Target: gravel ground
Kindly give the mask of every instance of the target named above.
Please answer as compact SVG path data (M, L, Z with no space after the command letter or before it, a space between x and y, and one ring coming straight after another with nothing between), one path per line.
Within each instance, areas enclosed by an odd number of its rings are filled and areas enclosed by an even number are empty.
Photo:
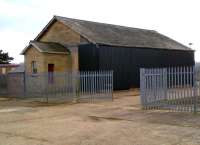
M132 92L117 92L115 93L113 102L104 102L93 104L82 103L78 104L48 104L11 99L0 99L0 145L177 145L200 145L200 115L194 115L191 113L180 113L161 111L144 111L140 109L139 100L139 96L131 96Z

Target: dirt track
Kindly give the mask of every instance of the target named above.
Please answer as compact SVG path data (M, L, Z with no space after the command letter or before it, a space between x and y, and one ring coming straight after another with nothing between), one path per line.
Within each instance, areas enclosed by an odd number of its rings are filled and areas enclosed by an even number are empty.
M130 96L131 92L125 92L121 93L116 93L114 102L108 102L93 104L65 104L55 105L51 104L48 106L45 104L15 100L8 100L0 99L0 145L162 145L182 144L187 145L200 145L200 116L191 114L155 111L141 111L137 96Z

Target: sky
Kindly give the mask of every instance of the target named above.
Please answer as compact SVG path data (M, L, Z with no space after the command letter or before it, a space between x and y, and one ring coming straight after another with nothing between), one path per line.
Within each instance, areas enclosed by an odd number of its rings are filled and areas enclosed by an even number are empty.
M200 0L125 0L0 0L0 48L6 52L9 52L10 56L14 57L13 63L18 63L23 62L23 57L20 53L28 44L31 39L32 41L49 21L55 15L92 21L122 25L132 27L155 30L178 41L183 44L188 46L189 42L193 44L191 47L195 50L195 61L200 62Z

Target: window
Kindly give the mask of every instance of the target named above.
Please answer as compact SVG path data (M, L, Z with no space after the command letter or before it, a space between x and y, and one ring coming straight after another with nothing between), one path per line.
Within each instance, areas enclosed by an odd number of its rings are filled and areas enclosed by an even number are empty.
M31 64L32 72L33 74L37 74L37 68L36 61L32 61Z

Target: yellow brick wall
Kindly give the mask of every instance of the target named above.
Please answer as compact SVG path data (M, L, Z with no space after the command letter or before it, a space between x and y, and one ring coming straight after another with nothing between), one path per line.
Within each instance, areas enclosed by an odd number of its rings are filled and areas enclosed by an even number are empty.
M38 73L44 72L44 61L43 57L44 58L43 54L39 52L36 48L32 47L30 48L26 51L26 52L24 56L25 58L24 57L25 61L25 69L26 73L32 73L31 67L31 63L32 61L36 61L37 65L37 69Z
M37 61L38 67L38 72L47 72L48 70L48 63L56 64L54 70L60 72L64 71L74 69L72 70L77 70L79 69L78 56L78 48L76 47L72 47L70 48L71 52L71 55L55 54L40 53L40 52L35 49L31 48L26 52L25 57L25 68L27 72L31 72L31 61ZM87 40L71 29L63 24L63 23L56 21L51 25L48 29L37 41L46 42L57 42L61 44L78 44L82 42L88 42Z
M15 69L15 67L0 67L0 74L6 74L11 71Z
M32 47L30 48L29 48L25 54L25 68L27 73L32 73L31 67L31 63L32 61L36 61L37 69L38 73L48 72L48 64L54 64L54 71L57 72L63 72L67 70L71 70L72 66L71 54L58 54L40 53L36 48Z
M44 68L47 72L48 70L48 64L54 64L54 71L57 72L64 72L68 70L71 70L72 68L72 64L71 55L69 54L70 55L64 54L52 54L44 53Z
M54 22L46 32L42 35L38 41L47 42L57 42L63 44L73 44L86 43L88 42L85 38L81 36L76 32L62 23L57 21L55 22ZM73 70L77 70L79 69L78 56L78 49L77 47L73 47L69 50L71 50L71 55L72 53L71 60L72 64L71 66ZM53 56L52 59L54 59Z
M51 26L48 30L48 31L43 34L39 40L39 41L48 42L58 42L62 44L68 44L75 43L79 43L81 39L80 35L71 29L60 22L56 21L55 23L51 25Z

